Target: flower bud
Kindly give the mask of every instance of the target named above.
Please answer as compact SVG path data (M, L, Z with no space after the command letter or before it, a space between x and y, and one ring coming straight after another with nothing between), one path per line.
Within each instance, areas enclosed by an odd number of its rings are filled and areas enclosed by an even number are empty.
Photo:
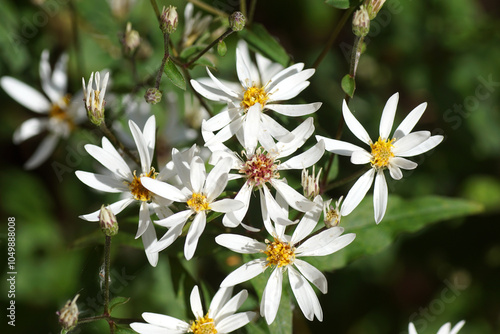
M367 9L364 5L361 5L359 9L354 14L352 26L353 32L356 36L361 37L363 37L367 35L369 31L370 27L370 20Z
M88 82L88 84L86 87L84 78L82 78L83 91L84 95L84 100L87 113L89 119L95 126L100 126L104 119L104 110L105 102L104 98L107 85L109 77L109 72L105 75L101 86L100 73L96 71L95 76L95 90L93 87L92 82L94 78L94 73L92 73Z
M310 199L314 199L319 193L320 189L319 183L320 179L320 175L322 171L322 169L320 169L316 177L314 174L315 174L315 168L313 165L312 175L309 176L308 173L307 169L303 169L302 173L302 177L301 184L303 188L304 194L304 196Z
M153 88L148 88L144 96L145 99L147 103L152 104L156 104L160 102L162 97L162 93L159 89L152 87Z
M218 54L222 57L224 57L227 52L227 47L225 42L221 39L218 43L217 50Z
M386 0L366 0L365 2L367 10L370 20L373 20L376 16L382 7Z
M246 22L246 18L245 17L241 12L237 11L231 14L229 18L229 24L230 28L234 31L241 31L244 27Z
M335 208L334 208L330 205L332 201L332 199L331 199L324 203L323 208L324 218L324 222L326 226L326 227L330 228L339 225L341 220L340 208L340 204L343 198L343 196L341 196L338 201L335 202Z
M160 26L162 31L169 34L173 33L176 29L178 24L178 15L176 9L177 8L170 5L167 9L164 5L161 15L161 22Z
M124 47L127 54L130 54L134 52L140 44L141 40L139 33L135 30L133 30L130 22L128 22L124 36L122 40L122 43Z
M114 214L109 207L102 205L101 208L99 215L99 221L101 229L107 237L108 236L113 236L117 234L119 229L117 220Z
M76 300L78 299L79 295L77 294L72 301L68 300L64 307L59 311L55 313L59 316L59 322L63 329L63 330L68 331L74 328L78 321L78 308L76 304Z

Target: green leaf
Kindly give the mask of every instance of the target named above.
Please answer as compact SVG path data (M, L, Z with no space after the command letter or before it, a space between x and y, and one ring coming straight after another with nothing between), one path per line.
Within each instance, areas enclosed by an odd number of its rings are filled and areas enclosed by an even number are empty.
M374 222L373 212L372 197L368 195L350 215L342 218L341 224L345 229L345 233L356 233L356 238L352 243L342 250L327 256L321 257L308 258L307 261L322 271L328 271L342 267L360 257L377 253L393 243L400 233L407 232L415 232L430 224L451 219L479 213L484 209L480 204L462 199L431 196L423 197L411 200L404 200L395 196L390 196L386 214L379 226Z
M240 36L251 46L257 51L262 54L274 61L279 63L284 66L288 65L290 58L285 50L275 38L271 36L264 26L260 24L254 23L250 29L244 29L239 32Z
M352 76L348 74L343 77L341 82L341 86L344 92L352 98L353 97L356 86L354 77L352 77Z
M170 58L167 61L164 71L167 76L171 81L174 85L184 90L186 89L186 82L183 76L177 67Z
M206 47L202 45L195 45L186 48L182 50L179 57L182 59L186 59L186 60L190 57L196 54L201 51Z
M126 298L127 297L116 297L112 299L109 304L109 312L111 313L113 309L117 306L122 305L126 303L130 300L130 297Z
M214 63L208 59L203 57L194 62L190 67L191 68L197 65L205 66L214 69L216 69L216 67Z
M336 179L338 175L339 171L339 159L337 153L334 157L331 167L329 171L327 179L327 183L328 183Z
M359 2L358 0L325 0L325 3L336 8L343 9L347 9L354 6L357 6Z

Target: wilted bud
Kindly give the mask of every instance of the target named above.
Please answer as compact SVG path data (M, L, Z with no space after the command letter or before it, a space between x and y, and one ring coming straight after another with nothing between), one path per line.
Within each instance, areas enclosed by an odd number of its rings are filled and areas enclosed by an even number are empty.
M382 7L386 0L366 0L365 2L367 10L370 20L373 20L376 16Z
M99 215L99 221L101 229L107 237L108 236L113 236L117 234L119 229L117 220L114 214L109 207L102 205L101 208Z
M244 27L246 22L246 18L245 17L241 12L237 11L231 14L229 18L229 24L230 28L234 31L241 31Z
M64 307L59 311L55 313L59 316L59 322L63 329L67 331L75 327L78 321L78 308L76 304L76 300L78 299L79 295L77 294L72 301L68 300Z
M364 5L361 5L359 9L354 13L353 22L353 28L352 26L353 32L356 36L363 37L367 35L369 31L370 27L370 20L367 9Z
M313 199L319 194L320 188L319 183L320 179L320 175L322 171L322 169L321 168L316 177L314 174L315 174L315 168L313 165L312 175L309 176L308 173L307 169L303 169L302 173L302 177L301 184L302 185L305 197L312 199Z
M340 223L341 219L340 208L340 204L343 198L343 196L341 196L338 201L335 202L335 208L334 208L330 205L332 201L332 199L331 199L324 203L323 209L324 217L324 221L325 225L329 228L331 227L338 226Z
M160 26L163 32L166 33L170 34L172 33L176 30L178 22L178 15L176 11L176 7L174 7L170 5L168 8L164 6L162 11L161 18L161 22Z
M162 93L159 89L152 87L154 88L148 88L144 96L145 99L147 103L152 104L156 104L160 102L162 97Z
M104 120L104 110L105 102L104 98L107 85L109 77L109 72L105 75L101 87L100 73L98 72L95 73L95 83L96 89L93 88L92 83L94 76L94 71L90 77L86 88L84 77L82 81L85 105L87 112L88 117L91 122L99 127Z
M140 45L141 40L138 31L132 29L131 23L129 22L128 21L126 29L122 42L124 46L125 50L125 52L129 54L134 52L136 48Z

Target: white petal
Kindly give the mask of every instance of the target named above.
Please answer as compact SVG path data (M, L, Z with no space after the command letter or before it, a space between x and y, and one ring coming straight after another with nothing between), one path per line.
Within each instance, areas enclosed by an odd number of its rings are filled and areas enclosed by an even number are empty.
M204 313L201 301L201 299L199 291L198 286L195 285L190 295L190 301L191 309L196 319L204 317Z
M176 202L186 202L187 200L186 196L182 192L182 191L171 185L165 182L154 179L147 177L141 177L140 180L142 185L148 190L160 196Z
M208 66L206 69L209 76L217 87L218 88L223 91L226 95L230 96L235 99L239 99L239 95L231 90L231 89L227 87L220 81L214 76L212 74L208 68Z
M142 173L147 173L150 171L151 163L152 158L149 153L149 149L145 139L142 133L139 128L133 121L129 120L129 126L135 142L140 158L141 163Z
M399 98L399 93L395 93L387 101L382 113L379 130L379 134L381 138L385 140L388 139L392 128L396 111Z
M24 168L29 170L35 168L39 166L48 159L48 158L53 152L59 140L59 136L55 134L50 134L45 138L44 138L33 154L24 165Z
M206 226L206 213L202 211L197 213L190 227L187 235L185 244L184 248L184 252L186 260L190 260L193 256L196 250L199 239L204 230Z
M317 135L316 137L317 141L323 140L325 144L325 150L326 150L333 153L345 156L351 156L353 152L363 150L362 148L356 145L348 143L343 141L332 139L325 137Z
M253 187L246 181L234 199L240 201L245 205L242 209L228 213L223 218L223 225L229 227L234 227L238 226L246 214L249 206L250 198Z
M409 333L410 334L418 334L415 327L413 323L410 322L409 325L408 329Z
M280 193L290 206L299 211L304 212L311 210L314 206L314 203L309 200L299 193L297 191L281 180L272 179L271 183L276 190Z
M251 254L258 253L262 252L266 250L266 245L254 239L248 237L235 234L219 234L215 239L216 243L233 251L238 253L245 254Z
M323 273L316 268L310 264L304 261L299 259L295 259L294 264L303 276L312 283L324 294L326 294L328 289L328 283Z
M400 153L399 156L409 157L418 155L426 152L434 148L443 141L444 137L441 135L434 135L436 136L432 136L428 139L416 147L407 151L403 154Z
M20 104L32 111L39 113L47 114L51 107L51 104L47 98L37 91L31 87L12 77L5 76L0 78L0 84L3 89L15 100Z
M119 158L100 147L95 145L88 144L84 146L87 152L95 159L105 167L112 172L118 176L125 180L131 181L133 178L130 168L124 160L120 156Z
M214 145L222 143L226 141L237 133L241 129L244 124L244 119L242 116L238 116L230 123L226 126L221 129L215 136L206 141L205 146L210 148Z
M258 140L257 136L259 132L258 130L261 124L260 123L261 106L258 102L248 109L245 120L243 129L244 133L244 146L247 151L255 151L257 144Z
M349 191L345 199L340 212L343 217L351 213L358 205L364 197L372 185L373 179L376 169L372 168L364 174L357 180L353 186Z
M245 42L241 41L237 44L236 55L236 60L237 74L241 85L247 88L253 85L261 86L261 84L257 69L251 60L249 53L248 48Z
M297 105L273 104L266 104L266 108L277 112L283 115L287 116L296 117L301 116L308 115L317 111L321 107L322 103L318 102L314 103Z
M151 252L159 252L167 248L168 247L182 234L182 230L184 226L184 224L178 224L169 229L159 241L152 247Z
M142 334L182 334L187 332L183 330L175 330L167 329L163 327L155 325L144 323L135 322L130 324L130 327L136 332Z
M359 139L365 143L369 145L370 145L371 141L371 140L368 134L365 129L361 124L355 117L351 112L347 105L346 101L344 99L342 108L343 112L344 119L348 127L353 134Z
M264 290L261 301L260 310L261 315L265 318L268 325L272 323L275 319L279 307L282 291L282 281L283 277L282 273L281 268L276 268L271 274Z
M282 65L281 64L272 62L272 61L258 53L256 53L255 56L258 68L258 70L261 76L261 83L264 84L268 82L272 77L284 69Z
M212 315L214 320L217 324L218 328L218 322L223 319L235 313L241 306L247 298L248 294L247 290L242 290L236 295L228 301L225 302L224 305L220 305L222 308ZM213 301L212 302L210 308L209 314L212 309ZM230 287L229 291L233 290Z
M143 136L148 148L149 157L153 160L155 144L156 136L156 120L154 115L153 115L149 117L144 126L143 133L142 131ZM149 170L148 170L144 172L149 172Z
M189 163L193 160L193 156L189 155L189 156L184 158L182 153L180 153L175 147L172 151L172 160L174 163L175 168L183 186L188 187L186 188L192 189L190 177L190 172Z
M277 235L280 239L283 235L284 231L284 226L294 224L294 222L288 220L288 210L280 205L271 194L267 186L263 186L259 191L261 192L260 196L261 202L261 206L262 214L264 222L264 226L270 235ZM269 218L278 223L274 227L269 220Z
M32 137L37 135L46 130L49 122L48 118L32 118L23 122L15 131L13 136L13 140L14 144L18 144Z
M391 161L392 162L388 165L389 173L390 171L390 176L395 180L400 180L403 176L401 169L396 165L391 163L393 162ZM395 158L391 159L392 161Z
M388 189L383 170L379 170L375 178L374 191L373 203L374 207L374 212L375 220L377 224L383 219L387 207L388 193ZM345 206L345 201L344 204Z
M226 213L236 211L244 208L246 206L240 201L226 198L212 203L211 202L210 207L213 211Z
M261 131L268 134L273 137L283 142L289 142L294 139L294 135L271 117L264 113L261 113L260 117L261 121ZM261 141L260 136L259 137L259 141Z
M209 317L213 319L215 323L218 323L218 316L225 305L231 298L232 293L233 289L232 287L227 287L229 288L219 288L215 295L213 297L210 303L210 306L208 312ZM245 291L247 290L242 290Z
M394 132L393 138L399 139L409 134L423 114L427 106L427 103L422 103L412 110L405 118Z
M440 327L440 329L439 329L437 334L449 334L451 329L451 323L447 322L449 323L447 323Z
M75 173L78 179L85 184L95 189L106 192L117 193L126 191L129 189L124 185L123 181L118 180L115 178L110 176L98 174L82 171L76 171Z
M355 238L355 234L352 233L344 235L341 235L343 228L336 227L332 227L324 231L319 234L314 236L307 240L297 248L296 252L297 256L323 256L331 254L343 248L352 242Z
M210 203L222 193L227 184L228 178L227 174L232 167L233 159L229 157L225 157L217 162L214 167L207 176L204 188L205 192L207 195L207 199Z
M184 224L187 220L193 213L194 212L190 209L187 210L181 211L174 214L166 218L159 220L155 221L156 224L169 228L171 228L180 224Z
M288 156L292 154L300 147L304 144L307 139L311 136L314 131L313 117L310 117L303 122L292 131L292 133L294 136L293 140L289 142L278 142L276 146L279 153L279 157L282 158Z
M153 224L152 224L150 220L147 225L146 229L142 235L142 240L146 255L149 262L153 267L157 266L159 255L158 257L158 252L154 252L150 250L156 245L157 239L155 229Z
M361 164L365 164L370 163L372 156L371 154L364 150L357 150L359 151L354 151L351 156L351 163L359 165Z
M398 167L403 169L410 170L415 169L418 165L418 164L410 160L403 158L399 157L395 157L390 160L390 164L389 167L392 164Z
M272 91L277 84L278 84L287 78L288 78L300 72L304 68L304 64L302 63L297 63L280 71L274 75L273 76L267 83L267 89L268 91Z
M195 156L191 162L190 167L190 179L193 193L201 193L206 179L206 172L204 163L200 156Z
M222 334L226 333L230 333L244 326L250 322L250 321L256 317L256 312L247 311L229 316L219 321L216 326L217 331Z
M297 272L292 268L294 267L289 267L288 269L290 285L301 310L306 318L311 321L313 321L315 315L319 321L323 321L323 313L318 299L314 291L307 281Z
M148 207L146 202L141 202L141 204L139 214L139 220L138 229L135 237L136 239L143 235L144 231L145 232L149 225L152 225Z
M232 121L233 121L235 117L239 116L239 112L238 109L225 109L209 119L204 122L202 126L205 130L210 131L217 131L227 125Z
M307 69L300 72L290 76L279 82L276 86L269 89L270 95L271 93L270 101L279 101L291 99L297 95L309 85L308 79L314 74L315 70L313 69Z
M208 202L213 202L216 198L220 196L220 195L224 190L228 182L229 176L228 174L222 174L219 178L214 184L215 187L210 189L210 190L206 189L207 197Z
M244 264L235 270L231 273L221 282L220 287L226 287L233 286L240 283L244 282L253 278L265 271L266 267L266 263L265 259L256 259Z
M319 218L321 214L323 207L323 202L319 194L314 200L315 206L310 210L306 212L300 221L292 235L290 243L295 244L301 241L313 231L317 224Z
M134 198L130 197L131 198L126 198L124 199L109 205L109 209L116 215L118 214L130 204L135 201ZM92 213L84 215L80 215L79 218L89 221L99 221L99 217L100 209Z
M173 330L181 330L183 329L187 331L189 325L185 322L170 316L153 313L146 312L142 314L143 319L151 324Z
M68 58L69 58L67 53L63 53L58 60L55 65L52 74L51 80L54 87L57 91L60 97L64 95L67 91L67 68Z
M220 102L231 102L232 100L231 96L228 95L223 91L217 88L214 88L206 84L199 81L193 80L190 81L190 82L194 90L195 90L200 94L206 98L213 101Z
M465 321L463 320L459 322L451 329L451 330L449 334L455 334L459 332L461 328L465 325Z
M419 132L414 132L407 135L403 137L394 143L394 149L391 151L397 156L407 156L406 153L411 150L417 147L424 142L430 138L430 131L417 131Z
M325 150L324 141L320 141L312 147L306 151L294 157L279 165L278 168L279 170L294 169L298 169L303 170L301 169L307 168L318 162L323 155Z

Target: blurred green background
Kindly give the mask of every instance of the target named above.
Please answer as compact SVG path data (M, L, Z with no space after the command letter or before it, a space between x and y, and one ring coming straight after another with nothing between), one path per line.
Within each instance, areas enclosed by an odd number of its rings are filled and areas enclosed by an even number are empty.
M381 111L387 99L395 92L401 93L396 124L419 103L428 102L427 110L417 127L445 135L445 141L435 150L416 159L420 166L401 181L389 183L390 192L407 199L431 194L468 199L484 206L482 214L431 225L416 233L401 234L392 245L376 255L361 257L346 268L329 273L329 294L319 296L325 315L323 322L309 322L295 309L294 333L404 333L409 321L414 321L420 333L435 333L444 322L468 321L460 333L500 333L500 4L491 0L388 0L372 25L358 69L356 94L351 104L370 133L376 133ZM0 114L0 141L2 156L0 179L3 228L0 233L3 256L6 260L7 217L15 216L17 237L16 328L7 327L5 317L0 325L11 333L58 333L59 329L55 312L77 293L81 295L78 303L84 317L98 314L102 296L99 286L99 268L102 264L102 246L95 237L96 225L79 219L78 215L96 210L101 203L113 201L114 197L95 193L77 180L73 172L78 169L92 171L95 164L82 148L92 134L87 130L59 145L51 160L34 171L26 171L21 167L39 143L39 136L18 146L12 144L12 134L22 121L35 115L12 100L4 91L0 91L2 110ZM114 93L128 92L132 81L129 63L120 56L119 33L124 31L126 22L130 20L151 48L138 64L139 73L146 75L149 68L157 68L162 56L162 40L149 1L139 1L120 13L112 11L106 1L22 1L2 0L0 15L0 75L10 75L39 89L38 62L43 48L51 50L51 62L63 51L70 53L69 90L74 93L80 89L81 76L88 77L92 71L108 68L113 72ZM188 273L199 283L212 269L214 254L202 254L187 267L178 257L161 254L159 268L152 268L146 263L143 251L120 243L134 244L128 234L121 234L113 247L112 295L130 297L132 301L117 309L117 316L137 318L146 310L181 317L192 316L181 306L194 284ZM295 61L311 66L343 13L321 0L257 1L254 21L261 23L275 36ZM299 98L308 102L322 101L323 105L317 114L318 133L335 136L343 94L339 82L349 69L346 53L353 41L349 22ZM234 80L234 46L238 36L228 38L228 55L216 60L220 76ZM134 234L137 206L121 214L120 226ZM238 9L239 1L205 1L229 13ZM81 326L80 333L108 332L106 322ZM212 295L223 276L223 270L203 282ZM78 30L79 50L74 49L73 18L75 8ZM2 279L1 305L7 305L7 282ZM65 166L63 175L54 172L52 160ZM182 14L184 1L159 2L160 6L174 3ZM340 172L349 167L349 159L341 159ZM172 246L173 254L182 250L182 240ZM200 67L192 72L193 77L204 76L204 71ZM152 109L157 116L165 112L159 104ZM345 128L343 139L348 140L355 138ZM331 196L346 193L348 185ZM213 240L207 240L207 247L213 247Z

